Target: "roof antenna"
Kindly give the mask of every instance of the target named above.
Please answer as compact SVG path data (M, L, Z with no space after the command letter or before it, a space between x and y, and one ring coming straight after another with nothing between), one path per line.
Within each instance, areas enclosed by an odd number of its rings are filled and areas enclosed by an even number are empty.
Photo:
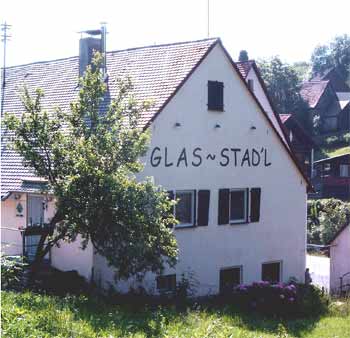
M6 68L6 45L8 40L9 42L11 35L7 34L9 29L10 31L11 25L7 24L5 20L5 23L1 24L1 32L2 30L1 36L1 40L3 43L3 70L2 74L1 93L1 116L3 115L4 97L5 84Z
M106 48L106 41L107 29L106 27L107 23L105 22L101 22L101 44L103 56L103 66L104 76L108 75L107 74L107 69Z
M209 39L210 35L210 0L207 0L207 36Z

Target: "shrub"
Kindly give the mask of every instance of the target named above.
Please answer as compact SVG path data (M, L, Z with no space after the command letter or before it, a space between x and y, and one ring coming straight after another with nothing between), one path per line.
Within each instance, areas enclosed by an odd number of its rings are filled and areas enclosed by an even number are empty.
M339 137L335 135L333 136L327 137L325 140L325 144L329 146L335 146L342 142L341 137Z
M298 287L298 292L297 303L296 301L298 314L304 317L315 315L314 316L320 315L327 312L328 308L329 300L327 296L320 289L313 285L300 284Z
M348 145L350 142L350 132L343 135L344 142Z
M24 261L23 257L19 256L7 256L2 253L0 254L1 266L1 284L3 289L18 289L22 287L22 278L24 270L27 265Z
M243 309L249 311L253 311L267 315L290 316L302 316L317 315L327 310L327 300L323 295L320 290L313 286L307 286L303 284L296 284L292 283L288 284L282 283L273 284L266 281L261 281L248 285L241 285L236 288L233 293L233 302Z
M349 217L350 213L350 203L332 198L328 199L312 200L308 201L307 239L307 242L313 244L327 244L334 236L343 225L350 221Z

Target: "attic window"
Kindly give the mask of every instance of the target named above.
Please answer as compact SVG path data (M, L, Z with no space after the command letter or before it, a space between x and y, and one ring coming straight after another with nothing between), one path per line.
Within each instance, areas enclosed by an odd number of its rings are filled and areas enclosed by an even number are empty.
M248 86L251 91L254 92L254 83L253 79L248 79Z
M223 111L223 90L224 86L223 82L213 81L208 81L208 110L221 111Z

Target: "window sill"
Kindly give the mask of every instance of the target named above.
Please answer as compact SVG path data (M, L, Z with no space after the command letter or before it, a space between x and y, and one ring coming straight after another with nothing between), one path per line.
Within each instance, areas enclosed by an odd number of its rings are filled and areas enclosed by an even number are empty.
M173 228L175 228L175 230L187 229L192 228L196 228L197 226L192 224L190 225L177 225Z
M228 224L233 225L238 225L247 224L250 222L246 221L242 221L238 222L231 222Z
M217 112L225 112L224 108L218 109L220 108L215 109L213 108L209 108L208 106L208 111Z

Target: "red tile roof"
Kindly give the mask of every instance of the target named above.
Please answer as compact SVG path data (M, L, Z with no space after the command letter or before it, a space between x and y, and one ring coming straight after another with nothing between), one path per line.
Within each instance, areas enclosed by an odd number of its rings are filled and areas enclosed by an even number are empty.
M145 127L150 123L205 56L221 39L215 38L201 40L136 48L131 49L107 52L108 91L101 107L102 111L107 108L111 100L116 96L118 88L117 83L118 78L130 77L133 85L133 93L137 100L150 100L153 104L152 109L141 114L139 122L141 127ZM45 94L41 102L43 109L50 111L58 106L65 111L69 111L70 103L77 99L79 91L78 83L79 69L79 57L71 57L63 59L34 63L6 68L6 86L4 92L4 112L9 112L21 116L23 112L23 105L20 98L19 90L24 84L31 93L37 88L41 88ZM22 165L22 159L20 155L6 147L6 142L2 142L1 157L1 196L5 195L10 191L32 191L33 187L27 187L21 178L34 176L33 170ZM1 129L2 137L5 131Z
M236 62L237 67L241 74L245 80L250 70L254 63L253 59L248 61L240 62Z
M289 114L279 114L279 116L281 120L282 123L284 123L293 115Z
M312 81L304 82L303 84L300 93L303 98L308 104L310 108L315 108L328 85L329 81L327 79L326 81L322 80L310 80Z

